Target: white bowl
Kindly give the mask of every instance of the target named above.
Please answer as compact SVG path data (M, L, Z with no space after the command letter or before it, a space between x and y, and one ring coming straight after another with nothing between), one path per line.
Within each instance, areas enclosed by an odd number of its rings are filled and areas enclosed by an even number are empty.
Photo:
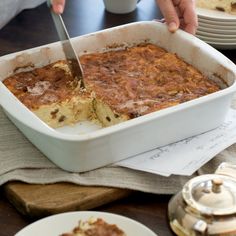
M52 129L44 123L31 112L0 82L0 103L7 115L35 146L39 148L47 157L57 165L62 168L69 171L81 172L90 170L101 167L140 153L202 133L215 128L223 122L230 105L233 94L236 90L235 78L236 76L236 67L229 59L213 48L199 39L179 29L175 34L170 33L165 25L157 22L137 22L109 29L83 36L74 38L73 42L78 54L82 54L85 51L90 52L99 51L105 48L109 45L119 44L132 45L149 40L153 43L160 46L173 53L175 53L184 60L197 68L208 77L217 81L218 83L223 80L228 86L228 87L212 94L187 102L155 112L109 127L78 134L68 132L64 133L59 130ZM28 65L42 66L60 59L64 58L60 42L51 44L5 56L0 58L0 80L2 80L14 72L15 68Z

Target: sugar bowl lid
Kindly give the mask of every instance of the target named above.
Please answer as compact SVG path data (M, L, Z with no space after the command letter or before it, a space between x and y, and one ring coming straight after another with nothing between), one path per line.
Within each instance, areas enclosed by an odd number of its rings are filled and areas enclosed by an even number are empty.
M222 216L236 213L236 179L231 177L218 174L207 174L209 175L204 175L196 177L187 182L183 188L182 193L183 198L187 205L193 209L201 214L206 215Z

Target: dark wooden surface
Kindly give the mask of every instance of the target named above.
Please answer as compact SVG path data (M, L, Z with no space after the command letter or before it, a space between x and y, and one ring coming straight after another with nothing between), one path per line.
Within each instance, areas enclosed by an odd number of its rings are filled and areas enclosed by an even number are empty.
M61 213L69 211L84 211L93 209L126 197L130 195L133 191L126 189L113 188L109 187L87 186L82 186L74 184L67 183L41 184L30 184L24 183L17 181L12 181L4 184L4 195L13 206L22 214L32 218L40 218L55 214Z
M93 210L114 213L126 216L138 221L144 224L155 232L160 236L173 236L168 224L167 213L167 204L171 196L165 195L158 195L143 193L136 192L129 197L114 202L95 209ZM0 190L0 236L12 236L21 229L31 223L38 219L30 219L24 216L20 215L10 203L6 199Z
M131 22L146 20L150 20L162 17L153 0L144 0L140 2L138 7L133 13L122 15L115 15L104 11L102 0L69 0L63 17L71 37L81 35L114 26ZM0 31L0 56L10 53L50 43L58 40L58 38L48 10L45 3L37 8L23 11L3 28ZM144 224L154 231L160 236L173 236L168 224L167 215L167 207L170 196L162 195L164 196L137 192L126 198L95 209L97 210L121 214L136 220ZM18 213L14 207L6 200L3 193L3 189L0 188L0 236L9 236L13 235L21 229L37 219L27 218ZM221 51L236 63L236 50Z
M139 3L137 9L133 12L128 14L118 15L106 12L104 8L102 0L68 0L67 6L63 16L64 21L71 37L82 35L100 30L114 26L137 21L151 20L155 18L161 17L160 13L153 0L144 0ZM25 10L16 17L6 26L0 31L0 55L8 54L9 53L34 47L57 41L58 39L50 14L45 4L44 4L34 9Z

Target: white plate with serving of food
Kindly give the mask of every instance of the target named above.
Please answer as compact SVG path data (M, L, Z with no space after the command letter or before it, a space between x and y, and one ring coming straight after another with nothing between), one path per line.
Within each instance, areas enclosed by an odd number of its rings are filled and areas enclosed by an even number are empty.
M201 0L196 1L198 19L199 25L198 30L196 36L200 38L206 42L211 44L214 47L218 49L234 49L236 45L236 42L234 42L230 45L228 41L222 42L218 45L217 43L219 39L224 37L229 39L234 34L236 26L236 0L207 0L209 1ZM200 31L218 34L212 37L215 37L211 39L206 39L200 36ZM213 41L217 41L213 43L209 43ZM222 48L221 44L225 44Z
M74 212L63 213L47 217L37 221L27 226L17 233L15 236L40 236L44 235L51 236L74 236L99 235L128 236L158 236L154 232L144 225L138 222L127 217L115 214L103 212L89 211L80 211Z
M202 19L214 20L215 21L235 22L236 20L236 1L234 0L197 0L196 3L197 8L197 12L198 16Z

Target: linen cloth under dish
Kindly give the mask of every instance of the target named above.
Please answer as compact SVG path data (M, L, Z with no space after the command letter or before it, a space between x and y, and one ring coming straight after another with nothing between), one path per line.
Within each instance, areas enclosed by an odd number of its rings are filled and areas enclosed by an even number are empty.
M28 141L25 137L8 119L0 107L0 185L15 180L23 181L28 183L43 184L62 182L68 182L81 185L94 186L105 186L123 188L159 194L173 194L179 191L187 181L197 175L197 173L191 176L174 176L166 177L144 172L121 167L109 166L82 173L73 173L65 171L59 168L45 157L39 150ZM202 174L214 173L220 163L225 162L236 164L236 143L223 151L202 167L198 172ZM236 108L236 99L234 99L232 107Z

